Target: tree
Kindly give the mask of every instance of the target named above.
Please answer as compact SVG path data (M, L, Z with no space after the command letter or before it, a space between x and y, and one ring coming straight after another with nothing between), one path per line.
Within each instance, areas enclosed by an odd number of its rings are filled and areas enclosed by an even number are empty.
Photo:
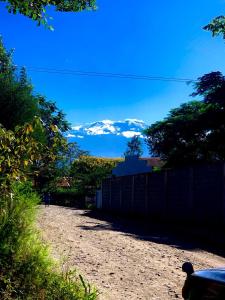
M22 14L28 17L37 22L38 25L46 25L48 21L48 16L46 13L46 8L49 6L53 6L56 11L67 12L76 12L88 9L96 9L96 0L34 0L19 1L17 0L1 0L0 2L7 2L7 8L9 13L17 14L18 13ZM49 27L50 29L54 29L50 26Z
M39 118L40 122L35 127L32 133L32 138L43 147L39 147L40 159L36 159L32 166L32 171L36 174L38 178L35 178L40 182L47 182L57 174L59 173L59 161L64 159L67 148L67 141L63 134L71 127L65 118L65 114L57 107L55 102L46 100L46 98L35 93L31 84L30 80L28 80L25 68L22 68L19 73L12 62L12 52L7 52L1 40L0 42L0 124L8 130L15 131L18 126L21 127L28 123L32 123L35 119ZM47 150L46 149L51 149L51 156Z
M77 189L80 194L87 195L91 195L95 194L95 192L100 186L103 179L110 175L112 170L121 159L117 159L101 158L90 156L82 156L72 162L71 173L73 184L73 186Z
M139 136L135 135L137 136L135 136L130 140L132 141L129 141L127 145L127 149L124 153L125 158L127 156L136 156L140 157L143 153L141 146L141 141L139 137Z
M216 36L222 35L223 39L225 39L225 16L219 16L215 18L209 24L204 27L204 29L212 32L213 37Z
M42 151L39 150L44 146L36 141L32 136L32 134L35 129L35 127L39 125L39 119L35 119L31 124L27 124L22 127L16 127L14 132L6 129L0 126L0 172L1 188L8 189L12 181L22 180L30 175L30 167L36 160L40 158ZM45 147L45 151L50 155L49 149Z
M88 156L90 152L80 149L79 145L75 142L71 142L67 144L67 148L65 153L66 157L66 159L69 165L73 165L72 164L75 159L77 159L82 156Z
M147 142L150 151L154 156L158 156L167 161L167 166L179 166L204 161L216 161L225 159L225 77L219 72L213 72L199 78L195 86L195 92L191 95L204 97L202 101L194 101L183 104L179 107L170 111L169 115L162 121L157 122L153 124L146 130Z
M55 166L54 179L52 182L52 186L56 186L59 179L63 177L70 177L71 171L72 166L74 161L78 159L82 156L89 156L89 152L84 150L80 149L79 145L75 142L70 142L72 143L66 143L64 147L63 147L61 151L59 151L57 161L56 159Z
M17 74L16 69L12 61L12 51L7 51L4 46L2 39L0 39L0 123L7 129L15 130L13 129L19 125L23 125L28 122L31 122L37 114L38 110L38 99L34 95L32 86L27 78L26 72L24 68L21 69L20 74Z

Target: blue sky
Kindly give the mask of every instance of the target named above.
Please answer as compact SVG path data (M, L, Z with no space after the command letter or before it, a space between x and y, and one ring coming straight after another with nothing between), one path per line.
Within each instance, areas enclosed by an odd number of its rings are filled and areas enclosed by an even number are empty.
M53 17L54 32L36 26L34 22L20 15L9 15L0 3L0 32L8 49L15 48L14 62L18 65L33 67L42 67L100 72L123 73L158 76L189 78L195 79L208 72L219 70L225 73L225 42L220 38L212 38L210 33L203 31L202 27L214 17L223 14L225 10L225 0L175 0L171 1L163 0L144 0L140 2L132 0L98 0L98 10L94 12L70 13L61 13L49 12ZM171 82L134 80L113 78L91 77L79 77L75 76L32 72L27 72L31 78L36 91L47 96L48 99L56 101L57 105L66 112L68 120L73 124L109 119L117 120L128 118L135 118L142 119L149 124L165 117L169 110L191 99L187 96L192 92L192 87L183 83Z

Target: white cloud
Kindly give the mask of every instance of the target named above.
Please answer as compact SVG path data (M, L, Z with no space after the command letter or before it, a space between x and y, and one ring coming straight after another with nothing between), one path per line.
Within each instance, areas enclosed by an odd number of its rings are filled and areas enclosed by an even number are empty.
M72 133L71 135L70 133L65 136L68 138L72 138L77 136L73 134Z
M74 126L73 125L72 130L79 131L82 127L82 125L78 125L80 126Z
M139 136L142 137L141 133L140 132L130 131L123 131L125 132L121 132L121 135L127 138L131 138L135 136Z

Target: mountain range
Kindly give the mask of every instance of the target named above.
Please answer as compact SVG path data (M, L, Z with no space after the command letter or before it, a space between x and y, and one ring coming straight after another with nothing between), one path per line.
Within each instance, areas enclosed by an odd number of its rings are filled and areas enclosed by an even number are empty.
M143 131L147 126L142 120L132 119L126 119L121 121L104 120L86 124L73 126L71 130L67 132L66 136L69 142L77 142L80 146L81 149L89 151L91 155L103 157L121 157L126 150L128 141L134 136L137 135L141 138L142 143L143 155L148 155L147 147L144 141Z

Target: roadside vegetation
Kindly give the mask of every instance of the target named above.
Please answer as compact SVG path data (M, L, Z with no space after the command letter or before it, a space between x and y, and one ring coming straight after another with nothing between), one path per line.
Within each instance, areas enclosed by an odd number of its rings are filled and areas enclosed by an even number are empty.
M91 157L88 152L83 150L75 143L68 144L64 136L70 127L63 112L57 107L55 102L35 92L33 87L27 76L25 68L17 69L12 60L13 51L6 51L2 40L0 40L0 296L1 300L76 300L97 300L97 290L92 287L74 270L62 271L61 266L50 257L48 248L42 241L36 226L36 219L41 193L49 191L54 192L60 191L58 180L63 177L67 178L70 185L70 191L78 195L93 195L103 179L110 175L112 169L120 160ZM200 96L202 100L183 104L178 108L171 111L167 118L150 126L145 132L147 136L147 142L152 153L167 161L167 166L174 166L201 161L216 161L225 158L224 136L225 132L224 120L225 116L225 78L219 71L202 76L196 83L194 96ZM96 9L96 0L88 0L55 1L51 0L29 1L3 0L6 4L8 11L13 14L20 13L32 19L39 25L43 25L53 29L48 22L50 18L46 14L46 7L51 6L57 10L66 12L81 11L87 9ZM213 20L205 29L210 30L215 35L224 35L225 29L225 17L221 16ZM133 143L133 149L137 155L141 154L139 142L136 137L136 147Z
M44 299L48 300L55 299L80 299L91 300L96 299L97 293L95 289L90 288L78 274L69 270L64 272L60 270L60 266L49 257L49 252L47 246L43 245L36 227L36 222L37 206L40 201L39 197L32 189L31 183L14 183L11 187L11 195L1 193L0 206L1 206L0 215L0 256L1 254L0 267L1 271L0 276L0 289L1 299L7 300L12 299L33 299Z
M78 274L70 270L62 273L60 265L51 258L47 247L42 241L36 226L36 216L40 199L40 192L46 188L54 177L59 174L65 154L68 150L67 140L62 135L70 127L62 111L58 110L54 102L48 101L42 96L36 94L26 75L25 68L18 72L12 61L12 53L6 51L1 40L0 42L0 86L1 90L0 99L1 124L0 129L0 169L1 173L0 198L0 293L2 300L27 300L42 299L51 300L55 299L70 300L93 300L97 298L97 291L93 288Z

